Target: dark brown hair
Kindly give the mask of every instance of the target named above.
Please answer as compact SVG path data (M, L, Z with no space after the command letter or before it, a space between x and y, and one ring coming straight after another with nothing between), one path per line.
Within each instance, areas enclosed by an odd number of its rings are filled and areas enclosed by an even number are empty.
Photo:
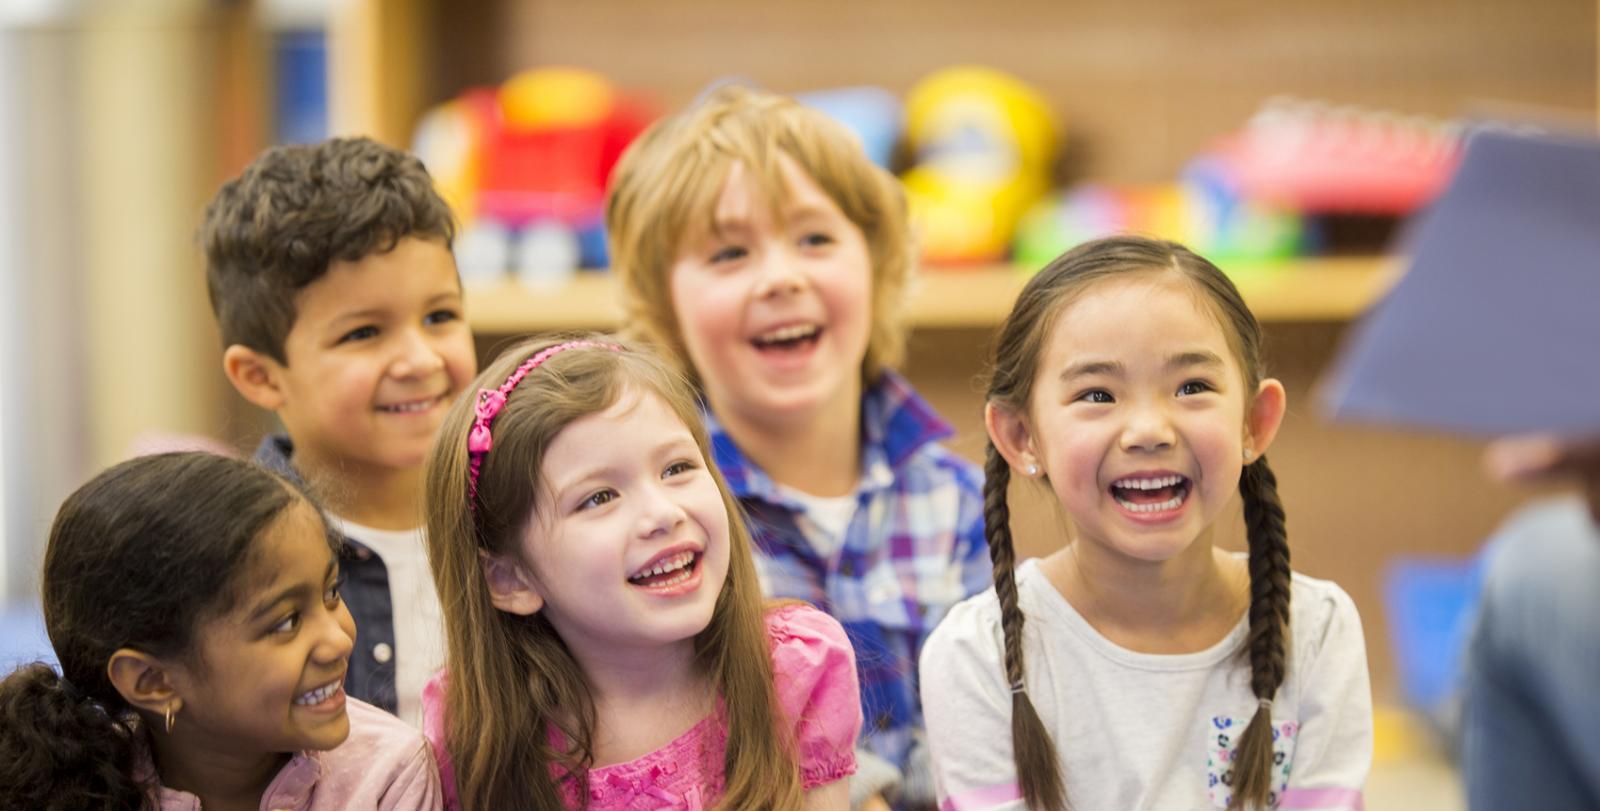
M775 210L787 194L778 156L790 157L863 233L872 264L871 317L868 345L862 368L863 380L874 381L882 369L896 367L903 358L905 335L900 322L914 259L904 194L899 181L871 161L851 133L828 116L785 96L728 84L677 115L657 121L627 148L613 173L608 194L606 219L612 262L622 283L630 335L670 349L693 377L672 302L669 274L686 240L712 229L716 204L732 164L742 161Z
M156 657L196 662L191 647L200 622L229 610L241 594L256 538L284 511L305 498L290 482L254 464L210 454L190 452L140 457L109 468L68 497L55 518L45 555L42 601L47 632L60 663L61 673L40 662L23 666L0 682L0 808L122 809L154 807L149 790L133 776L147 744L134 711L110 681L107 666L114 651L129 647Z
M709 625L693 640L697 663L721 691L727 729L723 809L799 809L804 799L791 736L780 728L759 585L749 538L736 503L714 465L710 444L689 382L658 356L623 343L623 352L586 347L553 354L513 390L492 425L493 450L483 457L475 498L469 502L467 436L474 421L476 398L460 396L445 419L426 467L427 538L429 558L443 607L447 640L446 747L455 766L458 793L464 808L565 809L550 767L557 764L586 789L586 772L592 765L596 719L593 700L580 667L543 613L525 617L496 610L482 572L480 555L516 556L533 515L545 451L566 426L634 394L657 395L688 428L719 488L729 520L730 566ZM496 389L529 357L563 339L529 340L509 349L486 368L466 390ZM556 748L547 732L553 727L563 733L568 747ZM578 339L617 343L609 338L585 336Z
M1215 265L1178 244L1132 236L1118 236L1084 243L1052 261L1026 285L998 334L987 400L1018 414L1027 413L1044 345L1065 307L1098 281L1136 273L1174 274L1189 283L1216 315L1244 373L1247 394L1255 392L1263 378L1260 326L1231 282ZM986 450L985 521L1004 633L1004 662L1008 681L1013 687L1012 736L1019 781L1026 803L1033 808L1061 811L1067 807L1065 785L1053 743L1025 691L1022 633L1024 616L1018 604L1007 494L1011 469L991 440ZM1283 509L1276 492L1276 478L1263 455L1245 467L1239 485L1247 529L1250 579L1249 635L1247 645L1252 691L1259 699L1272 699L1285 678L1291 575ZM1267 807L1273 757L1270 708L1260 707L1242 734L1235 757L1232 807Z
M451 211L438 193L420 159L365 138L335 138L315 144L273 147L262 154L237 178L223 185L206 209L199 236L205 255L210 300L226 346L240 344L287 364L283 343L296 318L294 299L299 291L326 273L333 261L352 261L387 252L408 236L436 240L450 248L455 234Z

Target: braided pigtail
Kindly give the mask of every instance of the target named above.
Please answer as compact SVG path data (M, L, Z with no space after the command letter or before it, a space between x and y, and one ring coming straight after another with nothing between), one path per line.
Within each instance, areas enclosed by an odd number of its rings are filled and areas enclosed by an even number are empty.
M1054 744L1024 689L1024 661L1022 635L1024 616L1020 608L1014 568L1015 556L1009 521L1007 495L1010 476L1009 466L991 441L986 452L984 495L985 531L992 561L995 587L1000 607L1004 637L1004 668L1012 696L1012 740L1019 785L1028 808L1049 811L1064 811L1067 807L1063 780Z
M1264 456L1244 468L1240 486L1249 547L1250 592L1248 650L1250 660L1252 693L1262 702L1240 738L1234 759L1233 798L1229 808L1268 808L1272 799L1274 752L1270 702L1285 679L1291 590L1291 573L1284 512L1276 490L1276 479Z

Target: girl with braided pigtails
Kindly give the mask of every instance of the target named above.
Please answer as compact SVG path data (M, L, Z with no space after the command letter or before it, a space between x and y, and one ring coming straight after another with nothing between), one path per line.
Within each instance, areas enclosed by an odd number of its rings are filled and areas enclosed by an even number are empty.
M1233 285L1214 265L1177 244L1134 237L1114 237L1084 244L1053 261L1027 285L999 333L987 399L986 526L996 587L957 606L934 632L921 656L922 685L937 789L943 809L1332 809L1359 809L1372 750L1370 695L1361 625L1353 602L1336 584L1293 573L1275 477L1264 457L1287 407L1282 384L1262 375L1260 328ZM1016 563L1006 492L1014 475L1049 488L1060 504L1071 542L1043 559ZM1219 523L1237 491L1241 496L1249 554L1226 552L1228 522Z

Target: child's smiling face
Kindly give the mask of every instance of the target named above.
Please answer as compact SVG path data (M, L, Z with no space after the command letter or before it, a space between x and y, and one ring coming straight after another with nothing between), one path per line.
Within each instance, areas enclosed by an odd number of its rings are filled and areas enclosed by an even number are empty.
M297 499L255 541L240 595L227 612L203 623L196 633L194 663L173 668L174 686L182 702L174 732L220 752L236 752L243 748L260 753L331 749L344 741L349 732L343 684L357 629L337 590L337 561L330 547L321 516L305 501Z
M550 444L543 458L540 495L517 563L538 601L527 608L542 611L579 659L593 659L625 650L642 650L686 644L709 625L729 569L730 519L725 500L691 431L659 396L625 390L616 404L566 425Z
M780 211L771 211L768 195L741 161L731 167L715 205L711 232L687 240L669 274L673 310L687 353L715 412L758 423L830 414L859 398L862 365L869 342L873 277L870 252L862 231L789 156L779 155L780 170L787 189L779 198Z
M406 237L387 253L373 254L354 261L334 261L329 271L296 294L296 320L285 340L286 365L270 364L278 384L276 409L296 444L297 459L332 467L414 468L420 465L452 399L477 372L471 332L463 318L462 295L452 254L441 241Z
M1155 562L1179 555L1205 536L1237 490L1247 447L1253 459L1266 448L1281 413L1281 384L1269 379L1260 385L1278 405L1256 409L1258 391L1245 391L1245 377L1220 321L1196 289L1174 275L1140 274L1131 278L1100 281L1064 306L1047 334L1030 406L1029 452L1083 538L1130 557Z

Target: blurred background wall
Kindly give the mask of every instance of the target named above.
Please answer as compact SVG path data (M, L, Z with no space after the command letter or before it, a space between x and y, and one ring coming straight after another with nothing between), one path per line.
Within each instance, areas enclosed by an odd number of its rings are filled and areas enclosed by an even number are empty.
M786 93L871 84L903 97L934 70L963 63L993 66L1034 87L1060 126L1061 153L1050 169L1056 183L1150 184L1171 181L1196 154L1249 120L1268 98L1287 95L1438 121L1497 115L1594 122L1600 21L1594 0L1485 0L1117 1L799 0L794 2L559 0L0 0L0 596L12 602L32 600L45 533L59 499L96 469L173 437L207 437L247 451L271 423L226 388L193 235L206 199L265 145L356 132L407 147L424 113L475 88L494 88L525 68L565 65L590 69L665 111L681 107L714 80L737 76ZM1381 286L1380 242L1351 283L1296 288L1296 278L1331 278L1295 264L1259 286L1300 296L1289 304L1251 299L1268 323L1270 362L1291 393L1291 414L1275 452L1299 570L1340 581L1363 611L1379 696L1397 692L1382 574L1401 555L1464 558L1526 493L1492 487L1477 473L1477 444L1452 438L1329 424L1314 409L1313 387L1348 323ZM977 383L992 330L1024 271L1001 262L967 274L932 279L950 300L914 323L908 374L959 428L955 448L976 459L983 446ZM512 335L559 327L609 327L615 318L607 282L584 275L567 287L468 298L483 355ZM1020 512L1026 551L1043 554L1059 541L1049 503L1036 499Z

